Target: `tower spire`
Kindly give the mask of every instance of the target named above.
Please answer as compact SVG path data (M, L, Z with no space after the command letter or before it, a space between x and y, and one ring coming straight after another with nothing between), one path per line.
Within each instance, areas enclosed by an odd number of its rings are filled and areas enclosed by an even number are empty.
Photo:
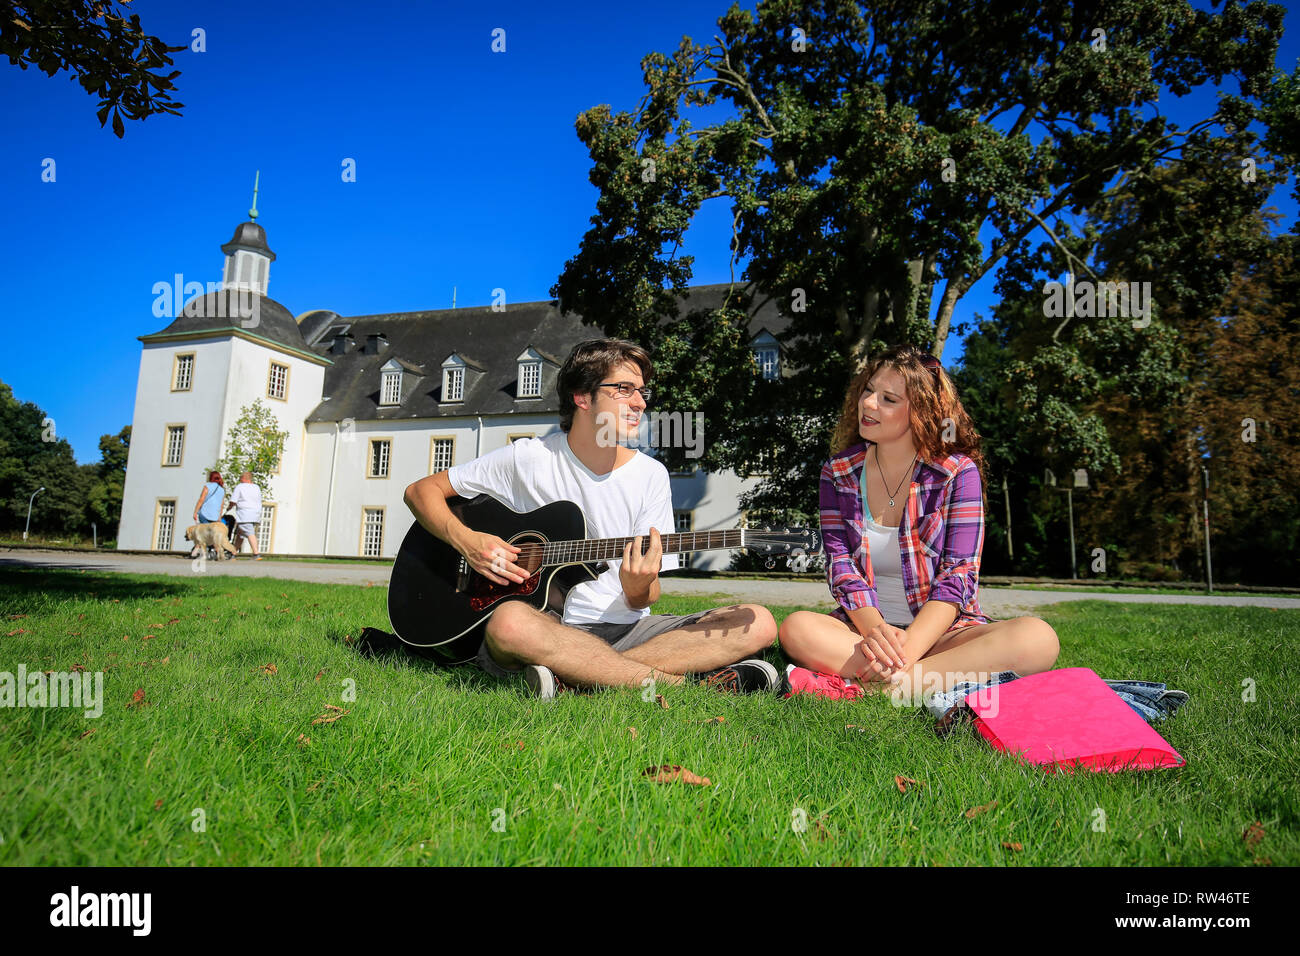
M252 207L249 211L250 220L255 221L258 215L257 206L257 200L258 186L260 178L260 170L258 170L255 175L255 182Z

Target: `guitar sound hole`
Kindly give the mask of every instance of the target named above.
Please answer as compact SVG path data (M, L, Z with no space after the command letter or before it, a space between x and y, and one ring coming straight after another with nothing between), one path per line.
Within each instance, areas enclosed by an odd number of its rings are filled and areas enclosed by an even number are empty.
M537 535L525 533L510 539L510 543L521 549L521 553L515 557L514 563L531 574L524 582L517 584L498 585L479 574L472 574L468 589L471 607L477 612L485 609L501 599L511 596L526 596L534 594L539 586L543 561L541 547L527 548L528 544L544 545L546 540Z

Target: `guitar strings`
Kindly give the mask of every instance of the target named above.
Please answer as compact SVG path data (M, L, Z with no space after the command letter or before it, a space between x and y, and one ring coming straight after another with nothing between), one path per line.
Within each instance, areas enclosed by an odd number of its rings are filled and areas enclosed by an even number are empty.
M523 566L537 567L620 559L624 549L633 537L604 539L589 539L555 542L526 542L518 546L520 550L513 563ZM717 531L683 532L663 536L669 546L665 550L664 554L700 550L706 550L739 547L742 537L742 529L729 529ZM743 534L748 541L792 537L788 532L745 530ZM701 546L699 539L702 535L706 542ZM715 542L714 535L721 537Z

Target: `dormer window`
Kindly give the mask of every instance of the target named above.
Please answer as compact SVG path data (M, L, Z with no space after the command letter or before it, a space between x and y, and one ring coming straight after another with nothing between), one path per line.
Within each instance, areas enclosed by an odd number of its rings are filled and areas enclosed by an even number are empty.
M440 403L463 403L467 391L481 383L485 370L483 366L469 357L453 352L442 364L443 378ZM471 378L471 372L476 377Z
M402 373L398 371L384 371L382 375L381 400L380 405L396 405L400 403Z
M541 361L527 361L519 364L519 378L518 397L523 398L541 398Z
M554 361L551 357L542 353L530 346L516 357L518 371L516 393L516 399L540 399L542 395L542 370L544 361Z
M463 402L464 380L464 366L460 367L450 367L444 368L444 375L442 395L442 402Z
M780 344L769 331L763 329L752 338L750 345L753 351L759 375L763 380L776 380L780 378L781 371L780 364Z

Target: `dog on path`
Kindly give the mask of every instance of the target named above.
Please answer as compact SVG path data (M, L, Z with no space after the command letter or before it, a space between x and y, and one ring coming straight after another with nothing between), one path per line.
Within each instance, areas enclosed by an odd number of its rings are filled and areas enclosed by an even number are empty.
M228 552L233 556L238 553L230 542L227 525L221 521L192 525L185 532L185 539L196 543L191 552L191 557L195 557L202 553L206 553L206 547L212 547L216 552L218 561L224 558L223 551Z

